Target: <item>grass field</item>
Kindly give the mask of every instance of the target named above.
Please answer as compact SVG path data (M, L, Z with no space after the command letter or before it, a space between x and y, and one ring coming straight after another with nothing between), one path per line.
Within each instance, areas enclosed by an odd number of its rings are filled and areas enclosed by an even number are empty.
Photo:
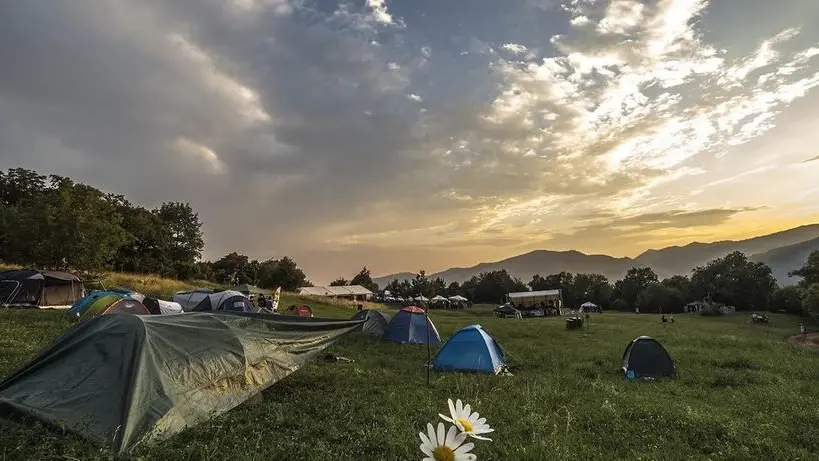
M480 323L498 339L515 371L513 377L432 373L430 387L426 387L426 348L395 345L356 335L345 338L330 351L356 362L314 363L266 390L262 404L244 406L160 444L139 449L134 459L191 460L421 460L417 433L446 409L447 397L466 399L496 428L493 442L480 443L475 451L480 459L559 460L819 460L819 356L816 351L789 346L785 339L797 330L798 319L773 314L771 326L749 325L745 315L715 318L680 315L675 325L663 327L654 315L606 314L593 316L587 331L566 331L561 319L494 319L486 309L464 312L431 312L444 339L467 324ZM70 323L61 312L0 310L0 377L10 374ZM108 459L111 455L77 438L44 428L5 427L0 433L0 459ZM629 340L643 334L654 336L664 344L677 364L678 379L662 382L627 382L619 371L621 355ZM349 318L351 309L311 303L318 316ZM288 295L282 303L298 301Z

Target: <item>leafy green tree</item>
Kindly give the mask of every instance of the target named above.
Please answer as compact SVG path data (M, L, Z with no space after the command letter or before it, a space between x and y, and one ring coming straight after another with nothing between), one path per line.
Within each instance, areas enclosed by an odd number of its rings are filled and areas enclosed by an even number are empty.
M777 289L774 293L772 301L772 310L783 310L789 314L800 315L804 315L802 303L803 294L805 290L801 287L797 286L787 286Z
M710 297L713 301L735 306L739 310L767 310L771 305L772 298L777 286L770 267L763 263L750 261L742 252L734 252L726 256L709 262L706 266L696 268L691 279L693 290L696 295L701 298Z
M201 257L201 252L204 246L203 235L201 229L202 224L197 214L188 203L167 202L162 204L156 212L167 228L170 234L170 241L167 250L169 258L173 261L176 274L179 278L187 278L196 273L195 263L197 259Z
M659 283L655 283L648 286L639 293L636 307L639 307L641 313L683 313L684 304L682 295L678 289L665 286Z
M528 291L526 285L520 279L511 277L506 270L498 270L496 271L484 272L472 278L464 283L462 288L468 298L474 302L481 303L502 303L507 293L513 292Z
M379 291L378 284L373 281L372 279L370 270L365 266L360 272L353 277L349 284L352 285L358 285L362 286L375 293Z
M658 283L658 277L654 271L648 267L639 268L635 267L630 269L622 280L618 280L615 284L613 297L624 300L630 307L636 307L639 295L644 290L650 286Z
M697 300L693 292L693 288L690 280L687 276L679 275L675 275L665 279L660 283L665 287L671 289L678 290L684 305Z
M329 286L346 286L350 284L349 281L341 277L331 282Z
M259 286L263 288L268 288L273 289L280 287L286 291L294 291L301 287L307 286L311 285L305 274L291 258L286 257L277 260L271 259L260 263L258 274Z
M602 307L610 306L613 288L606 277L600 274L581 274L576 275L574 278L573 292L575 297L573 301L573 306L579 306L588 301Z
M810 254L805 265L801 268L790 273L789 276L797 276L802 278L800 285L804 288L814 284L819 284L819 250Z
M452 282L447 286L446 291L446 296L449 297L459 295L461 295L461 287L459 283L457 282Z
M819 321L819 283L817 283L809 286L804 292L802 299L802 307L804 312L812 318Z
M139 206L133 206L121 196L112 196L111 198L123 219L121 225L126 233L126 240L119 248L114 258L113 265L114 269L121 272L150 273L166 276L174 275L173 262L166 251L170 243L170 236L161 219L157 214Z

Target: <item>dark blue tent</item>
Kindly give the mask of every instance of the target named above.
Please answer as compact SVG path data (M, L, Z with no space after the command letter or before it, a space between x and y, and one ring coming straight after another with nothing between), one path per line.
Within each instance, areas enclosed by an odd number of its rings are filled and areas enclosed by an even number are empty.
M495 374L499 373L505 365L503 352L493 337L479 325L470 325L456 332L444 345L439 351L433 361L433 368L437 371L456 371L490 373Z
M389 330L386 335L388 340L402 344L425 344L428 342L431 344L440 344L441 338L434 325L431 320L427 321L427 317L423 309L413 306L402 308L391 320L389 326Z

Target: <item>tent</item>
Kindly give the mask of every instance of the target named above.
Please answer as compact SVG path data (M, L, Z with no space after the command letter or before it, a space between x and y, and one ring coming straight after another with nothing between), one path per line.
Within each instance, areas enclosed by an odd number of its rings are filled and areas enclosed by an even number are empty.
M67 308L77 301L85 296L83 282L76 276L70 273L45 270L17 270L0 272L0 305L19 307L50 308Z
M504 354L494 338L479 325L470 325L456 332L443 346L436 355L433 361L433 368L437 371L453 371L474 372L498 374L505 367Z
M254 312L257 310L248 297L237 291L227 290L206 295L192 310L196 312L223 311L244 312Z
M121 454L128 452L139 444L158 441L224 413L299 369L342 336L359 326L361 322L337 320L275 317L261 314L221 313L192 313L184 315L156 316L104 315L81 323L61 335L28 364L0 383L0 419L20 421L22 415L64 428Z
M402 309L394 316L390 322L386 339L401 344L440 344L441 338L432 320L428 318L422 308L414 306L410 306Z
M233 291L237 291L248 296L252 294L259 295L257 294L267 295L267 296L271 295L271 290L263 289L253 285L246 284L242 284L230 289Z
M293 316L308 317L312 317L313 315L312 311L310 307L306 305L291 305L285 310L284 315Z
M435 302L441 302L441 301L445 302L449 302L449 299L439 295L436 295L436 296L430 299L430 301Z
M640 336L632 341L627 347L623 354L622 358L623 364L622 368L626 376L631 379L674 377L676 373L674 363L665 349L659 342L648 336Z
M360 331L366 334L383 338L389 330L389 325L391 318L389 314L374 310L359 310L350 320L365 320Z
M166 301L148 297L144 299L143 303L150 312L151 314L158 315L162 315L183 313L183 309L179 303Z
M591 302L585 302L585 303L581 305L581 308L585 310L592 309L597 309L599 306Z
M469 300L468 299L464 297L459 295L455 295L448 298L450 301L459 302L466 302Z
M68 312L71 315L82 319L107 314L114 314L149 315L150 311L137 297L133 297L119 290L117 291L96 291L83 298L72 305Z
M429 299L422 295L420 295L416 297L411 300L422 302L430 301L429 300Z
M173 301L181 305L184 311L191 311L204 299L209 295L216 292L212 289L201 288L189 291L182 291L175 293Z

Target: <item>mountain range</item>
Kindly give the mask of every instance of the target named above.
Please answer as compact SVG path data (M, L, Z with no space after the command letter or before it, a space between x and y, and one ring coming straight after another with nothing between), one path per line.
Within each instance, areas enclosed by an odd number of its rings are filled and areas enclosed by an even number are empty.
M801 268L811 252L819 250L819 224L812 224L749 239L736 241L727 240L709 243L694 242L684 246L674 246L656 250L648 250L634 258L617 258L605 255L588 255L578 251L560 251L538 250L494 262L487 262L464 268L452 268L433 274L426 274L430 277L440 277L448 283L455 282L461 283L482 272L505 269L513 276L527 282L536 274L546 275L562 272L603 274L612 281L621 279L631 267L650 267L662 278L678 275L689 275L693 269L735 251L741 251L755 261L763 262L771 266L774 275L782 286L794 284L799 280L786 275L791 271ZM375 282L382 288L394 280L413 279L416 273L404 272L375 278Z

